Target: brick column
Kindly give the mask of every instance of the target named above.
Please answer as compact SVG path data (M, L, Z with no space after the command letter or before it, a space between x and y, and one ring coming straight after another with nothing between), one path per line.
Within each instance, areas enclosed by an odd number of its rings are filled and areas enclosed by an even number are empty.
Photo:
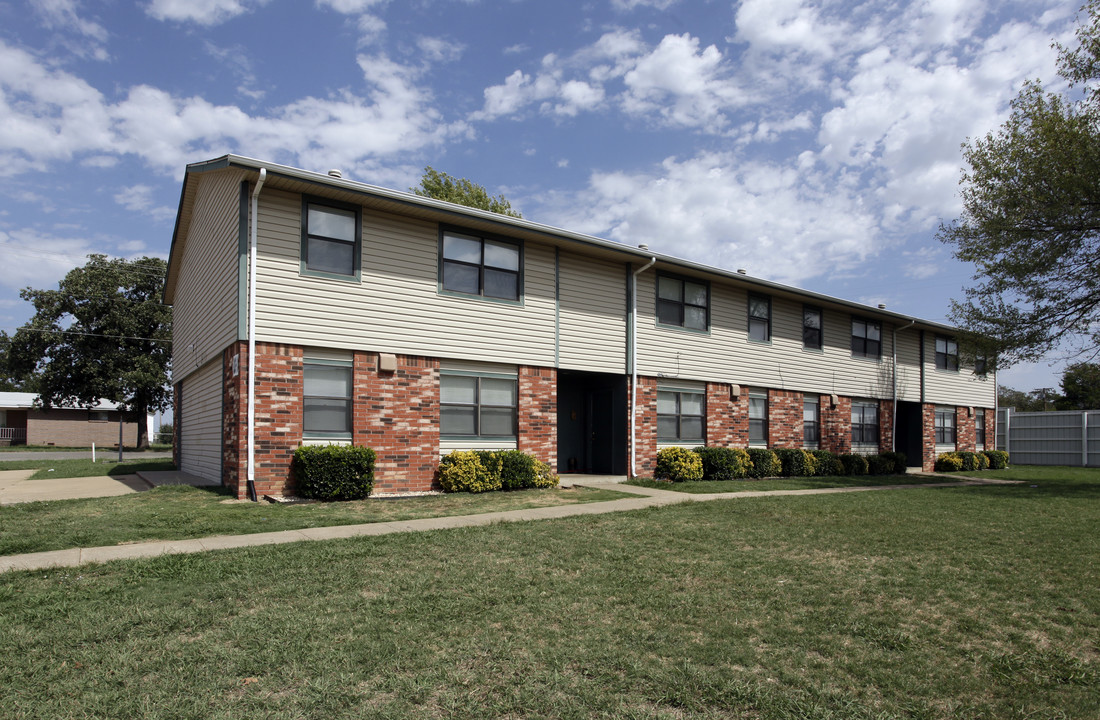
M435 358L396 355L396 371L388 372L379 370L379 354L371 352L355 352L354 356L353 377L353 444L371 447L376 453L375 492L423 491L432 489L439 463L439 363Z
M879 403L879 452L881 453L893 451L893 437L894 427L893 423L894 411L894 404L892 400L880 400Z
M768 446L774 448L800 448L803 443L803 393L773 389L768 389Z
M997 449L996 423L996 413L993 408L983 409L985 420L985 430L986 434L985 449L989 450L993 450Z
M556 472L557 464L557 370L552 368L520 366L518 372L518 426L517 449L528 453L549 464Z
M831 395L820 395L820 448L838 455L851 452L851 398L839 396L836 407L832 407Z
M935 428L935 405L925 403L922 407L922 423L923 427L922 440L922 468L926 471L933 471L936 457Z
M657 447L657 379L639 376L637 390L637 412L635 416L635 452L636 471L639 477L651 477L655 471ZM630 415L627 417L627 433L630 434ZM629 384L627 404L630 405ZM634 409L630 407L629 412L633 413Z
M957 437L956 446L958 450L969 451L973 452L976 448L975 422L974 418L971 414L970 408L956 406L956 433Z
M732 447L738 446L739 432L742 421L740 410L741 397L733 401L730 397L731 385L723 383L708 383L706 387L706 421L705 438L707 446Z
M255 435L254 441L255 469L254 474L257 495L291 495L295 490L291 467L294 452L301 442L303 423L303 349L299 346L257 342L255 362ZM245 498L247 491L246 482L238 482L237 498Z

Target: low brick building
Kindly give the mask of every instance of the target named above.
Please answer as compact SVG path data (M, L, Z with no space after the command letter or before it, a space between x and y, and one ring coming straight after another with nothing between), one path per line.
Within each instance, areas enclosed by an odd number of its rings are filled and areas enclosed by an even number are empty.
M591 236L313 172L231 155L187 167L169 263L164 300L173 305L176 460L186 472L219 480L244 498L250 482L256 493L292 493L291 456L302 443L366 444L377 452L377 491L432 489L440 456L455 449L518 449L533 453L562 472L651 475L658 450L665 446L798 447L865 453L897 449L916 467L930 468L938 451L974 448L994 433L995 375L961 363L952 327Z
M42 408L37 401L38 396L34 393L0 392L0 445L12 445L89 447L93 444L100 447L117 447L119 440L119 425L120 415L116 404L104 401L92 408ZM138 425L132 422L123 422L123 445L136 446Z

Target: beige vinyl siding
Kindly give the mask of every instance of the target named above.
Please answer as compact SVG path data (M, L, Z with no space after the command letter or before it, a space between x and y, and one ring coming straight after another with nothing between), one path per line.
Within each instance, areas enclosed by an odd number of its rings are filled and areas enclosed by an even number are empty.
M627 351L626 268L624 264L594 259L562 251L559 258L560 276L560 323L559 368L621 374L627 372L626 355Z
M639 319L639 372L644 375L663 375L670 378L695 379L815 393L834 393L847 396L888 398L892 396L890 324L882 323L882 356L879 360L851 357L851 314L826 308L823 312L824 349L804 351L802 341L802 301L772 296L772 337L769 343L749 341L747 331L748 291L715 282L711 283L711 325L709 334L656 326L655 318L655 272L649 271L640 276L638 289Z
M554 249L527 242L524 247L523 304L445 295L438 292L438 226L434 223L363 211L362 281L358 282L300 275L301 199L299 195L272 190L261 194L259 217L260 250L258 264L257 339L270 341L435 357L546 366L554 364L555 335Z
M186 473L221 482L222 430L222 368L220 358L210 362L183 380L182 391L180 441L180 469Z
M224 170L199 176L193 218L180 261L180 271L173 309L173 374L177 381L215 357L220 359L222 350L237 339L238 331L239 209L239 189L242 173Z
M921 402L920 331L913 327L899 329L897 334L898 348L898 397L899 401Z
M935 360L935 342L937 334L933 332L925 332L925 353L926 367L925 394L926 402L951 406L994 407L995 395L994 375L990 373L984 379L973 372L973 366L961 363L958 371L937 370Z

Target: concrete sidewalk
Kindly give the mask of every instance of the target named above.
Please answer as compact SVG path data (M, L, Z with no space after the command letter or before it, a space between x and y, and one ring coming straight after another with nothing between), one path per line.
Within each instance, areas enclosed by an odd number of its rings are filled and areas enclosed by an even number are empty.
M152 486L136 475L98 476L79 478L53 478L33 480L28 479L38 470L36 469L0 471L0 505L6 505L29 502L118 496L149 490Z
M71 549L0 557L0 572L79 566L83 564L265 545L383 535L402 532L416 532L488 525L496 523L533 521L618 512L683 503L775 496L806 495L877 491L1021 484L1015 481L967 477L953 482L898 485L702 494L693 494L607 482L585 483L584 487L621 491L636 497L597 503L518 510L483 514L340 526L179 540L142 542L122 545Z

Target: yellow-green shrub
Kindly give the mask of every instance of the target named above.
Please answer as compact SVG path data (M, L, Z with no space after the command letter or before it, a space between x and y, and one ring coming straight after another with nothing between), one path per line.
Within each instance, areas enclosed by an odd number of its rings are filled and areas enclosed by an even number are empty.
M501 462L496 453L475 451L454 451L441 460L439 470L439 481L445 492L465 492L478 493L501 489Z
M537 470L531 486L538 488L550 488L557 487L559 483L559 476L554 472L549 464L542 461L536 460L537 466Z
M677 447L662 448L658 453L655 474L655 478L666 478L673 482L696 481L703 479L703 467L701 458L695 453L685 448Z
M958 471L963 468L963 458L955 452L947 452L939 455L935 462L935 470L941 472L947 472Z

